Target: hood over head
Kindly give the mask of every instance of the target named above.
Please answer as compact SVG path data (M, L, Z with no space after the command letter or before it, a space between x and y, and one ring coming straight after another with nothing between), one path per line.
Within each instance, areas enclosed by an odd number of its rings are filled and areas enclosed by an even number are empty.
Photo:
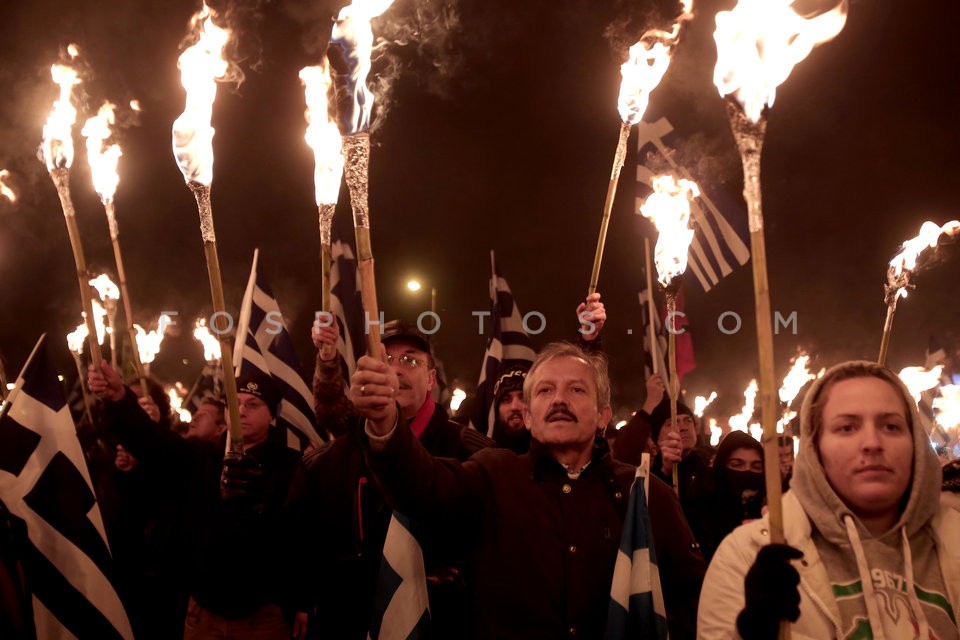
M815 381L804 399L800 414L800 443L791 484L791 489L819 531L829 540L837 544L850 543L843 519L850 514L861 530L866 531L854 513L836 493L828 481L821 463L813 435L813 419L815 410L819 411L823 404L822 397L832 383L838 380L862 377L875 377L885 380L898 390L904 399L914 444L912 476L907 491L906 501L898 521L890 532L895 532L906 526L907 536L912 536L929 522L938 509L941 478L940 465L921 424L916 404L905 385L894 372L874 362L864 361L849 361L834 366L822 377ZM857 375L856 371L863 371L863 375Z

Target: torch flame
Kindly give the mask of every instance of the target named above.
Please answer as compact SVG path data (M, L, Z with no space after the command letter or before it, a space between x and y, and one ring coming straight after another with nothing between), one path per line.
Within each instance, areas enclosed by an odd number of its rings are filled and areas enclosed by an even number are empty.
M916 268L919 258L927 249L936 248L942 235L950 237L960 234L960 221L954 220L946 223L941 227L930 221L923 223L917 236L904 242L899 253L889 262L888 277L889 288L896 288L896 297L906 297L910 277Z
M327 95L332 83L328 64L325 59L321 66L312 66L301 69L299 75L305 89L306 108L305 117L308 124L306 129L305 140L314 152L315 162L315 194L317 206L337 203L343 171L344 161L342 150L342 138L336 123L329 113Z
M689 246L695 233L689 226L690 216L690 201L701 193L694 182L682 179L678 180L668 174L652 178L653 192L640 208L642 214L653 221L659 233L655 251L655 260L659 283L665 287L669 286L672 280L686 270Z
M10 172L8 170L4 169L0 171L0 196L6 197L10 203L15 203L17 199L17 194L3 181L10 176Z
M669 66L672 53L678 41L678 37L682 22L692 18L692 0L683 0L683 13L678 17L670 31L656 30L648 30L629 50L629 59L620 66L622 79L618 101L618 108L622 121L629 125L637 124L642 118L647 108L651 92L659 85Z
M758 390L758 384L756 380L752 379L743 393L745 401L740 413L737 415L730 417L729 422L731 429L746 432L748 432L748 426L754 412L755 406L755 401Z
M158 320L157 329L147 332L138 324L133 325L136 332L136 337L137 347L141 363L146 364L152 363L158 354L165 335L166 328L172 323L172 319L166 314L161 314Z
M740 0L733 10L717 12L715 37L718 57L714 73L714 83L722 96L733 94L744 109L745 115L753 122L759 122L764 107L773 105L777 87L785 81L795 65L804 59L814 47L835 37L844 28L847 12L847 0L843 0L832 10L810 19L798 15L791 6L794 0Z
M206 362L215 362L221 359L221 353L220 344L217 338L211 334L205 320L201 318L196 321L194 336L201 344L204 350L204 357Z
M709 419L710 439L710 445L715 446L719 445L720 440L723 434L722 428L718 426L717 420L714 418Z
M76 58L79 54L79 46L75 43L70 43L67 47L67 52L71 59Z
M133 99L129 101L129 105L132 110L136 112L138 112L142 111L142 108L138 99Z
M935 414L936 422L945 429L949 430L960 426L960 385L945 385L940 388L938 397L934 399L932 404Z
M931 369L927 369L923 367L907 367L900 371L898 375L903 382L907 387L914 399L919 404L922 392L935 388L939 383L944 365L937 365Z
M95 191L99 194L103 203L107 204L112 202L119 180L117 169L118 160L122 153L120 147L115 144L105 146L105 140L111 136L111 125L115 123L114 105L106 101L100 108L97 115L87 120L81 132L86 139L87 155Z
M66 65L54 64L51 68L52 79L60 88L59 98L54 102L53 109L43 128L43 139L40 151L49 172L59 168L69 168L72 164L74 152L72 136L72 127L76 120L77 112L71 101L73 86L79 84L80 80L76 70Z
M183 407L183 400L188 392L186 388L181 382L177 381L168 390L168 397L170 401L170 405L172 410L177 413L180 421L186 423L190 422L192 418L191 412Z
M66 336L68 347L71 351L78 355L82 354L85 342L89 334L85 321L77 326L76 330ZM99 344L103 344L108 329L104 323L105 309L95 300L91 300L93 311L96 330ZM81 314L85 317L85 313Z
M780 401L790 407L794 400L802 388L810 381L815 380L824 374L826 370L822 370L816 375L809 371L808 366L810 360L810 356L806 354L802 354L793 360L793 364L790 370L785 377L782 385L778 392Z
M104 273L89 281L89 284L96 289L101 299L105 301L110 300L119 300L120 296L120 291L116 284L110 279L108 275Z
M69 350L78 356L82 354L85 342L88 335L88 330L85 323L81 323L74 332L69 333L66 337Z
M349 82L348 87L353 98L353 108L348 121L349 135L368 131L374 98L373 94L365 84L371 67L370 59L373 48L373 34L370 21L384 12L393 4L394 0L354 0L351 4L344 7L340 11L332 31L331 42L339 44L343 47L349 66Z
M698 417L702 417L705 410L717 397L717 393L715 391L710 393L710 397L698 396L695 397L694 406L694 414Z
M215 132L211 124L213 103L217 92L216 80L225 78L229 69L229 64L223 56L223 50L231 35L230 31L216 26L213 22L214 13L205 3L202 8L191 20L191 27L198 32L199 38L197 43L183 51L178 60L178 66L181 71L181 83L186 91L185 110L173 123L173 148L175 157L186 182L195 182L208 186L213 182L213 155L212 140Z

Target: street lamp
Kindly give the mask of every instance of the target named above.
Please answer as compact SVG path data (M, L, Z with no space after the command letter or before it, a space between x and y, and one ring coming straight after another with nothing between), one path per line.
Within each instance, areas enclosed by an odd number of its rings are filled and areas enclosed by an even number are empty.
M431 297L430 302L430 311L435 314L437 307L437 288L431 285L430 292ZM415 293L420 291L424 286L417 279L411 279L406 284L408 290Z

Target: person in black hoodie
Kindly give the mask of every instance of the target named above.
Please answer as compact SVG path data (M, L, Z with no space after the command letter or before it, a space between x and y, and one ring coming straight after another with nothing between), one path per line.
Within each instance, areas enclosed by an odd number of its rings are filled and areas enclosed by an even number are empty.
M714 464L707 475L705 483L692 488L684 509L688 521L705 557L709 562L720 543L733 529L747 521L760 518L765 495L763 468L763 452L761 444L748 434L740 431L733 431L724 437L719 446Z
M237 378L241 428L245 447L244 455L229 454L224 458L225 443L187 440L153 422L107 362L103 360L100 372L91 366L88 375L89 389L105 400L104 421L112 436L146 467L154 469L166 490L183 502L172 540L183 562L179 568L191 594L184 626L184 640L211 637L215 629L233 639L289 640L289 625L280 608L286 601L287 575L284 550L286 544L280 526L281 508L300 455L286 446L285 440L272 424L280 403L280 393L269 376L257 373Z

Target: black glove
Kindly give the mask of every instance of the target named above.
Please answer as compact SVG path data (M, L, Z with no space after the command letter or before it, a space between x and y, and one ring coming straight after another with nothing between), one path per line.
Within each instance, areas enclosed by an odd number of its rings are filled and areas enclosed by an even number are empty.
M802 558L803 554L796 548L783 544L769 544L760 550L753 565L745 576L745 607L736 618L737 629L744 640L775 640L778 636L780 622L785 619L794 622L799 618L800 595L798 588L800 577L796 569L790 564L789 560Z
M264 471L260 464L250 456L230 452L225 456L221 475L220 490L221 500L229 506L249 510L255 513L262 513L265 508L266 486Z

